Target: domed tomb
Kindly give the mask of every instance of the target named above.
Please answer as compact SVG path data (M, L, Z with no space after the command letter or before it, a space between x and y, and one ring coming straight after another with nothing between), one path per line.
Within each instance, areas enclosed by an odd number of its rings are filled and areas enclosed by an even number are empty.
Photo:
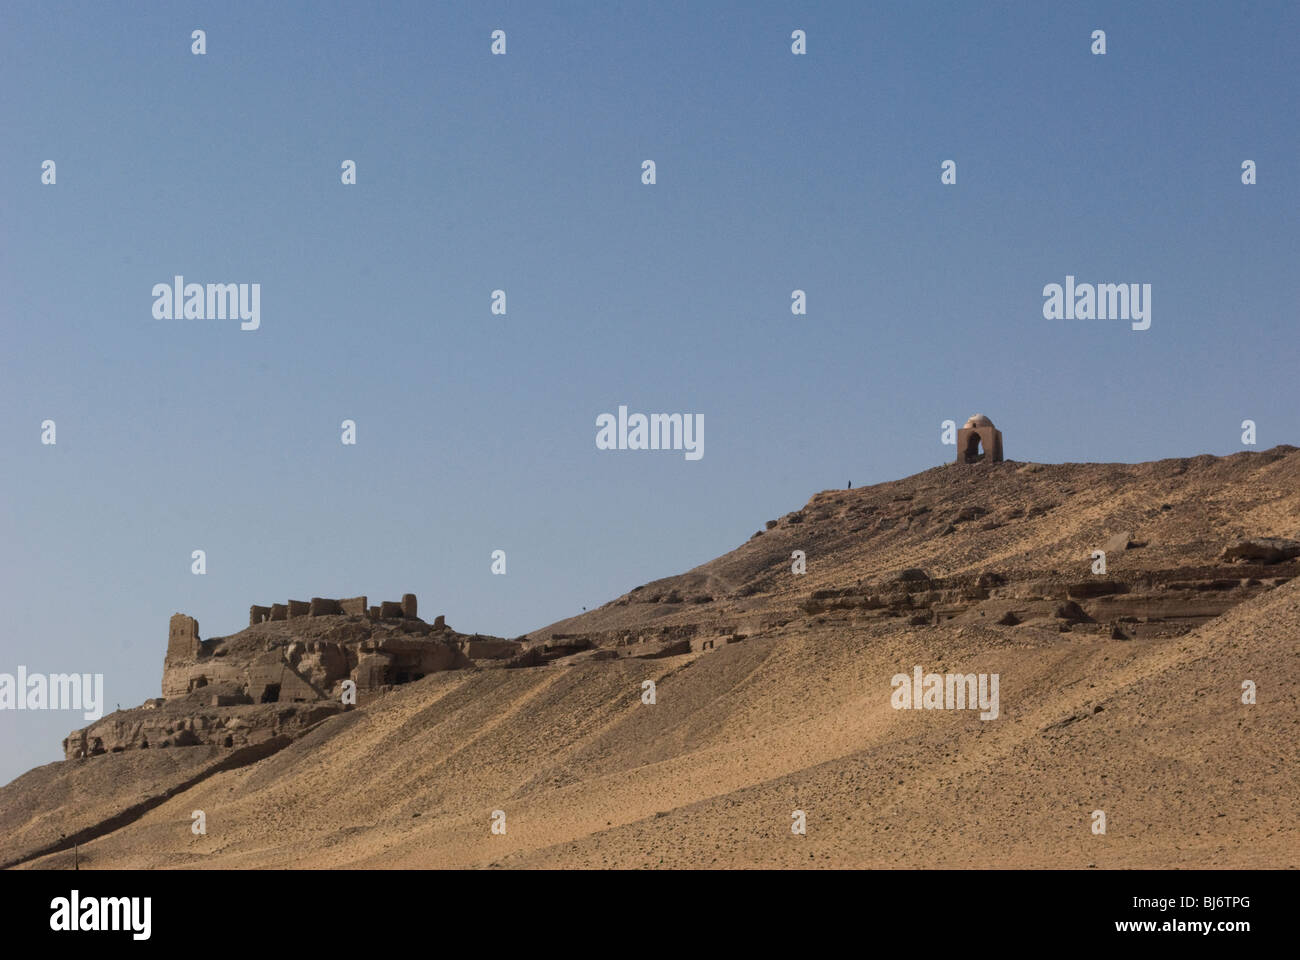
M1003 461L1002 434L988 417L981 414L977 414L970 417L958 432L957 443L957 463L999 462Z

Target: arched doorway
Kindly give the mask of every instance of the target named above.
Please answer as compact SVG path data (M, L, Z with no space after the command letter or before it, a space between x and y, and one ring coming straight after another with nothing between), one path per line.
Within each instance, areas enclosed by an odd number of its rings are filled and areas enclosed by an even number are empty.
M968 419L957 435L957 453L956 460L957 464L995 463L1003 461L1003 447L1001 431L997 430L990 419L982 415L975 415Z

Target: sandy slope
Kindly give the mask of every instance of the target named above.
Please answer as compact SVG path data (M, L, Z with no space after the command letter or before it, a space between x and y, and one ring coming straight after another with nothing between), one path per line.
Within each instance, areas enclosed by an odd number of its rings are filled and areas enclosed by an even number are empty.
M1194 635L1156 643L1085 641L1011 629L901 630L866 638L827 624L731 646L702 658L431 676L364 712L333 719L306 740L249 769L219 775L82 852L96 866L858 866L1300 866L1300 792L1294 758L1300 720L1297 699L1300 582L1235 609ZM987 722L949 711L893 711L888 677L913 665L1001 674L1002 718ZM194 838L187 828L194 808L207 811L209 834ZM640 680L658 680L658 704L640 704ZM1243 678L1259 683L1259 704L1238 702ZM1092 809L1107 811L1108 833L1095 837L1089 828ZM507 811L507 835L489 834L493 809ZM789 830L793 809L807 811L807 837Z
M794 616L809 588L841 585L918 564L942 574L1021 566L1032 572L1079 567L1098 538L1128 527L1150 542L1116 561L1154 569L1210 562L1231 535L1300 534L1300 450L1280 448L1266 453L1131 465L1023 465L930 471L891 485L817 495L794 524L784 521L741 548L655 589L707 590L715 599L700 604L617 602L563 624L564 629L604 630L642 623L786 611L790 622L702 655L433 674L361 710L333 717L279 754L242 769L217 774L80 850L84 867L400 867L1041 866L1045 867L1300 866L1300 702L1300 578L1248 601L1186 636L1138 641L1014 626L947 624L919 627L849 612ZM124 754L35 771L20 804L13 783L0 792L0 823L21 834L52 815L87 818L85 777L102 785L97 811L150 792L149 771ZM999 674L1001 718L983 723L971 712L893 710L890 677L919 664L930 670ZM809 548L808 579L785 576L792 542ZM956 519L973 501L988 509L977 524ZM1258 684L1258 704L1241 704L1241 682ZM207 812L207 836L189 831L195 809ZM791 834L791 813L806 811L807 836ZM113 794L107 770L135 770ZM493 810L506 813L506 835L489 832ZM657 683L657 704L641 703L641 684ZM1106 813L1107 834L1093 835L1091 812ZM64 866L72 855L60 853L26 865Z

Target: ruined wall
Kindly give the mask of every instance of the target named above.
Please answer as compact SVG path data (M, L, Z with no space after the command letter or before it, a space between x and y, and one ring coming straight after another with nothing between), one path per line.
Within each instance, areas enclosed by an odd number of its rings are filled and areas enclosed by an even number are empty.
M431 673L467 666L471 663L459 646L430 639L425 635L412 635L400 634L368 639L360 643L357 663L353 678L359 690L369 690L386 685L410 682Z
M441 615L434 626L418 620L415 594L405 594L402 601L370 607L365 596L340 600L316 597L309 603L298 601L249 607L249 628L233 635L201 641L197 620L180 612L170 617L161 696L137 708L120 710L69 736L63 743L66 758L77 759L124 750L210 746L245 748L288 733L294 736L326 716L352 707L340 701L344 681L357 681L359 706L384 694L394 686L416 681L433 672L474 666L460 646L466 638L447 627ZM476 635L470 650L502 659L520 644ZM327 618L288 625L285 621L300 618ZM385 612L384 621L366 614Z
M266 640L236 640L233 654L224 637L205 645L200 641L197 622L182 613L172 617L161 694L169 700L191 696L209 686L220 687L222 696L248 699L252 703L311 701L335 698L342 680L354 679L363 691L412 681L432 672L470 664L459 645L430 638L430 633L446 639L450 633L441 615L433 628L419 620L416 595L408 593L399 601L387 601L373 608L365 596L342 599L315 597L309 602L290 600L285 603L249 606L249 628L305 617L366 617L366 623L327 629L330 639L317 638L285 636L283 626L268 632ZM490 638L472 648L477 657L500 657L508 647ZM367 639L376 628L385 634L395 629L398 633ZM265 647L249 650L249 642Z
M513 657L522 652L522 645L514 640L475 637L462 642L461 649L469 659L500 659Z
M290 600L286 603L267 606L254 605L250 607L250 626L269 621L279 621L306 616L316 617L333 615L368 616L372 619L418 619L418 599L414 593L403 594L402 601L385 601L377 606L369 605L367 596L339 599L313 597L310 602Z
M199 637L197 621L181 613L172 617L161 692L169 700L187 696L210 685L227 685L254 703L306 701L332 698L343 679L356 679L360 689L372 689L407 682L434 671L468 663L459 649L427 638L432 629L418 619L417 596L407 592L400 602L390 600L372 608L365 596L342 599L315 597L309 602L292 600L269 605L250 605L249 628L304 617L346 616L389 621L404 632L400 637L381 638L366 646L363 640L373 628L356 625L361 643L350 642L352 635L340 635L335 639L269 640L266 649L228 657L224 641L209 642L206 650ZM448 631L441 616L435 627L441 635ZM363 649L370 655L358 666Z

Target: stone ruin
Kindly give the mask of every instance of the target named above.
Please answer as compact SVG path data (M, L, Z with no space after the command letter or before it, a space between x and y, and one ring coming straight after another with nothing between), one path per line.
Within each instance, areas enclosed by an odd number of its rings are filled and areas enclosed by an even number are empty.
M655 658L713 649L713 634L701 638L675 627L656 628L644 636L624 638L615 649L599 649L589 636L559 634L543 639L509 639L454 631L440 614L431 624L419 618L417 596L407 593L399 600L370 605L367 597L327 598L249 606L249 626L232 636L201 639L198 621L180 612L170 617L160 696L134 708L117 711L69 735L62 743L68 760L130 750L185 747L232 748L225 763L253 762L283 747L331 717L354 706L342 701L347 682L355 684L355 706L362 707L399 687L438 672L459 669L520 668L628 657ZM744 639L728 626L718 644Z
M180 613L171 618L162 687L163 698L183 697L210 685L235 685L239 692L220 695L233 703L307 702L339 698L344 680L355 681L359 697L376 690L422 678L425 674L466 665L472 658L468 640L462 644L440 615L432 626L419 619L417 597L409 592L398 600L371 606L365 596L342 599L314 597L310 600L250 606L248 631L230 638L205 643L199 639L197 620ZM268 633L275 638L252 644L244 635ZM505 652L517 653L516 644ZM362 627L374 623L379 629Z
M994 463L1003 461L1002 434L987 416L978 414L969 418L958 432L957 441L957 463L976 463L981 462Z
M398 687L439 671L466 668L526 666L538 663L538 655L520 640L461 634L447 626L441 614L431 624L419 619L416 595L371 606L367 597L329 598L250 606L248 628L230 636L202 640L197 620L179 612L170 618L162 681L162 696L133 709L118 711L72 734L63 742L67 759L131 749L195 746L250 747L287 742L324 719L351 707L342 700L348 681L354 683L357 707Z

